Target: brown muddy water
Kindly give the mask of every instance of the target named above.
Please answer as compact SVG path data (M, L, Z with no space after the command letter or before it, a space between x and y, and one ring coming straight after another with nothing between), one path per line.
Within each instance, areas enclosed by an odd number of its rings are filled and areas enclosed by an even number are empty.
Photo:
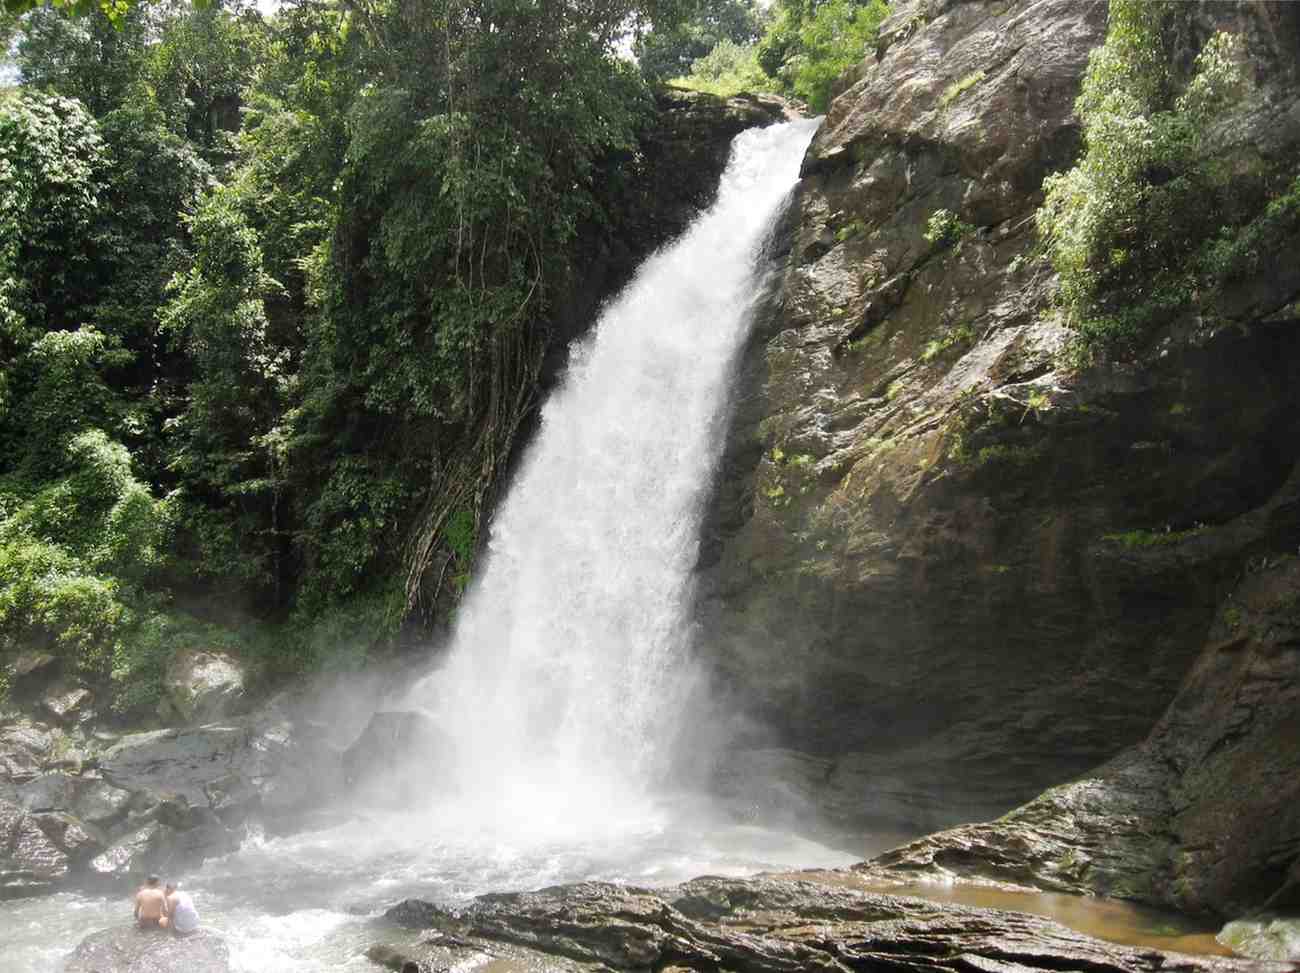
M1215 939L1217 928L1188 916L1118 900L1056 893L1021 891L963 883L890 883L869 882L850 871L809 871L789 874L793 877L871 892L913 897L936 902L1028 913L1052 919L1075 931L1116 944L1200 955L1237 956L1234 952Z

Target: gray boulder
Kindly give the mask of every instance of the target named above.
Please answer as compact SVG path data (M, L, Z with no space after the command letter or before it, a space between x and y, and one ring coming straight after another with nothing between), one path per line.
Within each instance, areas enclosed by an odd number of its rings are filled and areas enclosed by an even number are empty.
M50 758L54 747L54 738L48 727L32 722L21 722L0 729L0 778L8 777L14 778L31 776L39 772Z
M95 714L91 708L93 701L93 693L83 686L59 682L50 687L42 696L41 704L44 710L57 720L64 722L81 723L93 718Z
M47 652L27 651L19 654L10 667L11 689L15 698L31 698L41 690L46 684L57 676L61 668L57 656Z
M104 825L117 819L125 813L131 800L131 793L127 790L115 787L102 778L83 778L73 808L78 817L87 822Z
M171 661L164 676L164 686L167 694L162 707L171 709L184 723L200 723L223 719L237 712L245 701L245 672L241 663L226 653L194 650L181 650Z
M30 811L48 811L69 809L73 805L77 779L71 775L61 772L54 772L38 776L17 785L15 789L15 802Z
M47 891L67 875L69 866L68 856L43 830L37 817L18 805L0 799L0 899L21 897Z
M131 926L103 930L84 939L63 966L64 973L229 973L229 950L223 938L205 929L183 938L159 931L141 931Z

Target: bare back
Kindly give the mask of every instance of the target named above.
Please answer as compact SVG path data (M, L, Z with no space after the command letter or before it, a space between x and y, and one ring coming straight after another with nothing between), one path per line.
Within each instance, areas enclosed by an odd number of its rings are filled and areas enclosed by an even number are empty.
M146 887L139 890L136 895L136 909L138 918L144 920L155 920L166 914L165 897L162 889L150 887Z

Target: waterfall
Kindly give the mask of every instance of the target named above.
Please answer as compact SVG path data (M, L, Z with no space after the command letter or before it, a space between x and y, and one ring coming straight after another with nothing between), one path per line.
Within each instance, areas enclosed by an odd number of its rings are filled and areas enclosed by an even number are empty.
M539 430L493 523L482 574L462 603L446 663L414 688L411 702L434 714L456 742L453 771L458 801L474 815L533 818L546 807L560 827L583 828L581 809L636 808L665 769L674 736L681 731L689 686L690 588L704 498L717 457L730 371L744 338L760 287L759 250L798 176L800 162L818 123L798 121L742 133L735 139L716 203L677 240L648 259L622 293L605 308L592 334L574 345L565 378L544 405Z

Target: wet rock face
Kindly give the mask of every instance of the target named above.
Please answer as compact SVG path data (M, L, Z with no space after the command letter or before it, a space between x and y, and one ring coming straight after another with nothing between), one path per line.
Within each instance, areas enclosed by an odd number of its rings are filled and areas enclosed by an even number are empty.
M1079 780L1052 789L997 821L952 829L919 840L857 867L877 880L986 880L1052 890L1124 897L1190 911L1233 916L1262 907L1294 910L1300 902L1300 623L1300 559L1258 561L1226 600L1201 654L1167 711L1145 741ZM1269 939L1256 929L1242 941Z
M131 926L100 931L89 936L81 942L63 967L63 973L195 973L226 973L229 969L229 951L224 939L214 933L202 929L188 936L178 937L162 931L141 931Z
M1085 969L1094 971L1193 970L1243 971L1254 968L1249 963L1127 948L1100 942L1029 914L943 905L814 882L763 878L747 880L701 879L658 892L593 882L532 892L479 896L464 910L450 911L413 899L400 904L387 914L389 921L415 928L432 928L485 942L514 944L542 954L615 969L729 969L753 971L838 970L987 971Z
M789 759L791 799L847 831L886 826L922 831L998 814L1109 759L1148 734L1199 653L1221 603L1251 559L1295 551L1300 542L1296 465L1300 426L1300 328L1257 320L1300 295L1300 283L1280 259L1252 283L1242 327L1211 333L1179 321L1143 361L1068 371L1059 353L1070 336L1050 313L1053 273L1041 256L1033 222L1044 175L1071 162L1080 138L1072 107L1090 51L1105 37L1105 2L973 2L901 4L882 30L881 52L834 105L809 154L791 228L783 287L758 320L755 341L740 366L732 423L701 555L700 611L716 689L742 717L733 749L751 764L763 754L798 752L825 765L820 776ZM1224 138L1257 141L1269 154L1300 153L1291 15L1273 5L1208 4L1198 8L1206 37L1217 19L1241 32L1260 75ZM932 232L944 211L951 215L948 234Z

